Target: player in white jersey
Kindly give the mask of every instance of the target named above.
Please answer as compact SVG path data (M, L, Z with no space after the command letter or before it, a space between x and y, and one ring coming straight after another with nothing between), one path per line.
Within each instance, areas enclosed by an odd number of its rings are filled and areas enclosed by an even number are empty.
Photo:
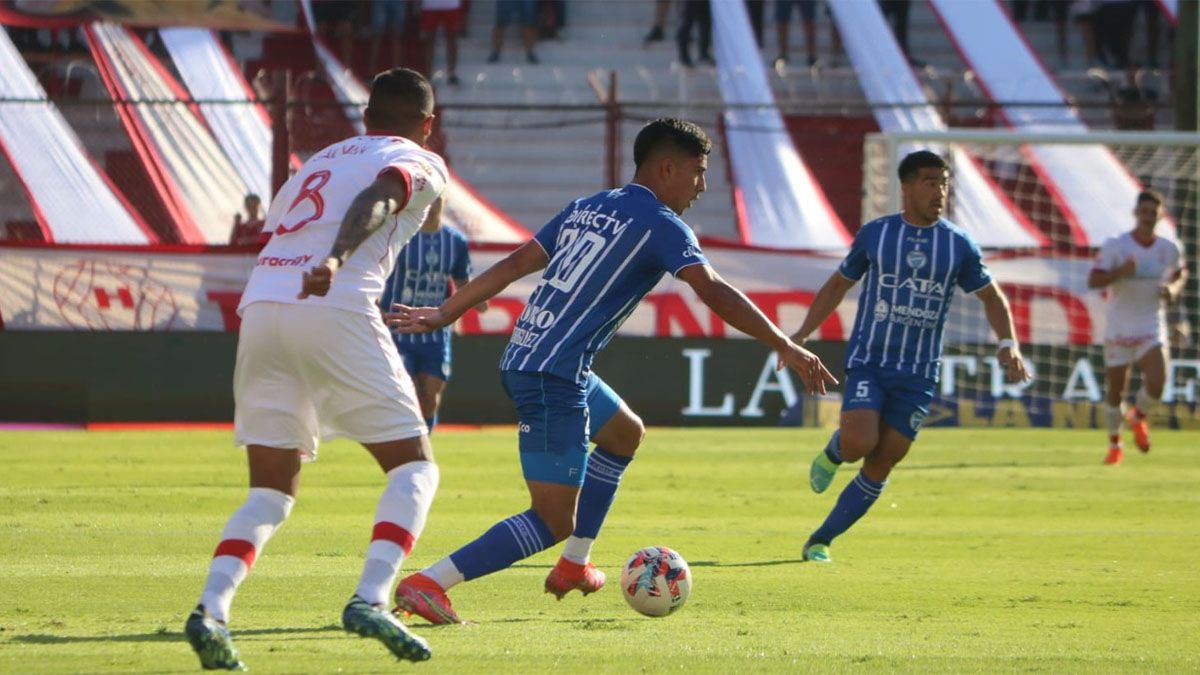
M272 238L258 257L238 309L242 317L234 378L236 440L247 449L250 484L249 497L228 521L212 560L200 603L186 621L185 632L205 669L243 667L226 625L233 596L271 535L288 516L294 503L302 461L315 459L319 439L341 436L357 440L373 455L388 480L379 502L360 582L342 615L345 630L380 640L395 656L419 662L431 656L427 643L410 633L385 607L400 564L422 531L439 477L413 387L375 304L400 248L422 223L431 204L441 195L449 177L441 157L422 148L432 128L433 92L427 80L414 70L396 68L375 77L365 115L369 132L329 146L311 157L276 196L265 222Z
M1106 371L1106 418L1110 444L1104 463L1114 465L1123 459L1120 431L1126 415L1123 408L1131 368L1135 362L1141 372L1143 381L1135 396L1135 404L1128 412L1128 421L1138 447L1143 453L1150 450L1150 439L1146 418L1148 406L1162 397L1169 362L1164 304L1177 301L1186 281L1186 268L1181 262L1183 253L1177 241L1154 234L1164 212L1164 199L1158 192L1146 191L1138 195L1134 212L1136 226L1132 231L1109 239L1102 245L1088 279L1089 288L1107 288L1104 351Z

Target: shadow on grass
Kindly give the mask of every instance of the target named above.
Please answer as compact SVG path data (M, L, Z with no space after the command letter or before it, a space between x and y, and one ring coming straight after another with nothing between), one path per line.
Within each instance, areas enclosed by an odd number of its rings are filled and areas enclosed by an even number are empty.
M39 634L17 635L10 638L9 642L31 644L60 644L114 642L178 642L186 639L182 631L158 631L150 633L94 636L71 636L47 634ZM344 632L340 626L330 625L324 627L314 628L280 628L235 630L235 638L300 634Z
M964 462L940 464L902 465L896 469L906 472L930 470L965 469L996 468L1032 468L1039 469L1052 467L1061 468L1077 466L1073 464L1038 464L1010 461L1008 462L980 463Z
M803 559L784 559L780 560L755 561L741 562L724 562L700 560L688 563L689 567L741 568L742 567L765 567L783 565L797 564L805 562Z
M801 559L782 559L780 560L752 561L742 562L721 562L708 560L690 561L688 563L689 567L705 567L728 568L753 567L763 567L794 564L805 562ZM524 564L514 564L510 568L543 569L551 569L552 565Z

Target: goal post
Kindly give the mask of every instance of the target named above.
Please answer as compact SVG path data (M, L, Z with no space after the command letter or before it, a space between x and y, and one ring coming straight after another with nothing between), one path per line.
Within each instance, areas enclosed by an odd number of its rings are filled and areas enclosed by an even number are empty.
M929 149L945 156L951 165L952 181L947 217L988 243L983 248L985 260L1010 301L1023 352L1032 365L1034 379L1024 387L1006 384L995 358L995 339L978 302L958 292L947 321L939 396L927 421L928 425L1102 427L1105 372L1101 348L1106 318L1102 291L1088 289L1086 281L1098 248L1107 238L1133 229L1136 194L1144 188L1163 193L1167 215L1157 231L1180 241L1191 277L1180 302L1167 308L1171 361L1163 405L1152 411L1159 426L1200 429L1200 354L1198 344L1197 247L1200 134L1165 132L1019 132L989 129L869 134L864 141L863 221L899 211L901 190L896 171L902 157L915 149ZM997 226L1006 219L1026 229L1031 238L997 236ZM969 175L978 175L975 186L964 182ZM1141 383L1135 375L1129 394ZM979 195L981 185L993 195Z

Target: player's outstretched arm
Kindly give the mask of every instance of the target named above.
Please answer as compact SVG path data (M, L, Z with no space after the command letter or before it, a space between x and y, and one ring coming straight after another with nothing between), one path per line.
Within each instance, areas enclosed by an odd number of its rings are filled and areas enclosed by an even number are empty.
M387 324L402 333L419 333L433 331L450 324L471 308L487 301L518 279L545 267L549 261L546 252L535 240L531 240L466 284L438 308L414 307L398 304L393 305L393 311L383 315Z
M355 197L343 218L333 245L325 260L303 275L302 286L298 298L303 299L311 295L324 296L328 293L334 277L348 256L385 222L388 216L407 200L409 189L401 178L390 172L382 175Z
M1010 382L1024 382L1029 380L1029 374L1015 338L1015 330L1008 300L998 285L994 282L975 293L984 306L986 318L999 340L997 358L1005 370Z
M803 344L809 337L832 313L841 304L849 290L854 286L856 282L835 271L818 292L800 328L792 335L791 339L799 344Z
M797 372L809 393L825 393L826 384L837 384L836 380L816 355L794 343L781 331L740 291L723 280L711 266L704 264L695 264L684 268L678 272L677 277L687 283L701 300L728 324L765 344L775 350L779 356L779 367L787 366Z

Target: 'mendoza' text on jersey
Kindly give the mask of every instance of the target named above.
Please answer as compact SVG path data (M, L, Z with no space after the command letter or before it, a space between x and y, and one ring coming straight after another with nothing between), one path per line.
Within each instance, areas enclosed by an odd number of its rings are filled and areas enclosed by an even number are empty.
M855 281L865 278L854 326L847 350L846 369L866 365L906 372L936 381L943 348L943 329L956 285L968 293L975 293L992 283L992 277L983 262L979 248L968 233L943 218L927 227L912 225L896 214L864 224L838 271L846 278Z

